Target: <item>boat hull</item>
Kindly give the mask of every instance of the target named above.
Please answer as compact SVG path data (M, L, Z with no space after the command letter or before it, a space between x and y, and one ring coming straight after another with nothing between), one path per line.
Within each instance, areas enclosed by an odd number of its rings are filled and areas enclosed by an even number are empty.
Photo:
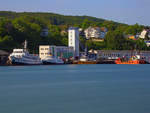
M143 60L135 60L131 61L133 60L129 61L125 61L117 60L116 59L115 64L145 64L147 63Z
M21 58L9 57L11 58L9 58L11 63L9 64L14 65L41 65L43 63L39 60L34 60L36 61L32 60L31 62L31 59L26 59L25 63Z
M73 62L73 64L98 64L98 62L96 61L76 61L78 62Z
M65 63L61 63L51 62L43 61L43 65L61 65Z

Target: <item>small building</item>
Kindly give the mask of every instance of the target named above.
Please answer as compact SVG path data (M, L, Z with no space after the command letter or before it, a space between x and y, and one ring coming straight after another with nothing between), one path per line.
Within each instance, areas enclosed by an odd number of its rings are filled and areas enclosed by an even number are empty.
M132 40L136 40L136 36L132 35L131 34L128 38Z
M60 46L56 46L44 45L40 45L39 48L39 56L42 60L43 59L48 56L58 57L62 59L67 59L75 57L74 56L74 51L73 47Z
M68 31L68 46L72 48L73 46L74 51L74 55L75 57L79 57L79 29L75 27L70 27Z
M148 34L148 30L144 29L139 36L139 38L145 39L146 37L147 32Z
M106 29L108 28L103 27L99 28L101 27L91 27L87 28L84 32L87 40L88 39L92 38L96 38L99 39L97 38L101 39L100 38L104 39L108 30Z
M143 41L146 43L147 47L150 47L150 40L146 40L148 41Z
M46 29L43 29L40 35L43 37L47 37L49 33L48 28L44 28Z
M8 52L1 50L0 51L0 65L3 64L5 64L8 58L9 54Z
M62 30L60 34L62 35L60 36L64 36L67 35L67 31L66 30Z
M84 32L85 32L85 35L87 39L94 38L100 38L100 33L101 31L99 27L91 27L87 28Z

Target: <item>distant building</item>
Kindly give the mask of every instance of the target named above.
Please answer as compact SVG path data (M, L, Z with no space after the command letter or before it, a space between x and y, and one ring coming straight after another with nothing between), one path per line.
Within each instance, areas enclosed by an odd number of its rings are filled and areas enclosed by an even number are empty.
M8 52L1 50L0 51L0 65L3 64L5 64L8 58L9 54Z
M145 39L146 38L146 34L149 32L145 29L144 29L139 36L139 38Z
M43 37L47 37L49 33L48 28L44 28L46 29L43 29L40 35Z
M62 30L60 34L62 35L60 36L64 36L67 35L67 31L66 30Z
M137 39L136 36L132 35L128 35L126 36L128 39L135 40Z
M83 29L81 28L79 28L79 35L85 37L85 34Z
M106 27L102 27L100 28L101 32L108 32L108 29Z
M58 57L63 59L67 59L75 57L74 56L74 51L73 47L59 46L54 46L46 45L43 45L39 46L39 57L42 59L48 56L51 56Z
M101 32L99 27L91 27L87 28L84 32L85 32L85 35L87 39L94 38L100 38L100 32Z
M74 53L75 57L79 57L79 32L78 28L72 27L70 27L68 31L68 45L69 47L73 47L74 51Z
M104 27L98 28L100 27L91 27L87 28L84 32L87 39L94 38L104 38L108 30L106 30L108 29Z
M148 40L149 41L145 41L145 42L148 48L149 46L150 48L150 41Z

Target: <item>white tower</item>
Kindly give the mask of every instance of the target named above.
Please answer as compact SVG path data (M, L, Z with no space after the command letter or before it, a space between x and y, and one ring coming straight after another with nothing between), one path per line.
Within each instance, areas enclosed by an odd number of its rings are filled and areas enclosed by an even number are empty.
M68 43L69 47L73 47L74 49L74 55L75 57L79 57L79 32L78 28L72 27L70 27L68 31L69 35L68 33L68 41L69 45Z

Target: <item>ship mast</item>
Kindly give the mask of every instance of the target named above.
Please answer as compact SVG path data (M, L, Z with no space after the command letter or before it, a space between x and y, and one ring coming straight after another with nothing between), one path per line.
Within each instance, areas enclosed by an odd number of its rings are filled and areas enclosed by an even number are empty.
M25 39L24 46L24 50L27 51L27 41Z

